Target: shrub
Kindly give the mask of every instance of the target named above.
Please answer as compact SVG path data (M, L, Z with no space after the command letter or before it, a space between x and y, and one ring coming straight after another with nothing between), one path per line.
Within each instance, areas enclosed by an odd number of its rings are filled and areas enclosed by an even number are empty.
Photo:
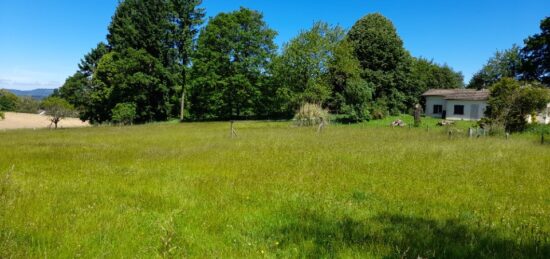
M528 84L520 82L512 78L503 78L491 86L491 95L488 101L489 106L486 113L493 123L503 124L507 132L520 132L526 129L527 125L526 117L544 108L550 100L548 92L544 87L537 83Z
M5 113L2 111L0 111L0 120L4 120L5 118Z
M295 115L294 119L295 123L299 126L313 126L318 125L322 123L329 123L329 112L321 107L320 105L316 104L307 103L303 104Z
M55 126L56 130L59 122L66 117L69 117L75 115L74 107L65 100L61 98L57 97L49 97L43 101L41 105L46 111L47 115L51 116L51 121Z
M132 124L136 117L136 105L133 103L118 103L112 110L112 120L113 122L118 124L127 125Z
M18 102L18 97L14 94L6 90L2 89L0 89L0 110L5 111L14 111L15 108Z
M25 113L37 113L37 112L40 108L40 101L36 100L31 97L20 97L18 102L16 106L15 105L15 110L16 112Z
M386 107L379 105L375 105L372 107L371 114L372 119L379 120L383 119L389 115Z

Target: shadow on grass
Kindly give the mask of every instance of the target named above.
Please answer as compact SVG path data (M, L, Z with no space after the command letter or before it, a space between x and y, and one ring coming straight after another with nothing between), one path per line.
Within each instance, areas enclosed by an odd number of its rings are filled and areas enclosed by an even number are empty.
M541 237L539 241L525 241L521 245L514 241L500 238L496 232L485 229L473 229L455 220L439 221L424 218L387 214L368 219L363 222L348 218L343 218L336 221L317 215L309 213L302 213L274 232L272 237L278 237L280 241L280 248L294 248L307 257L336 257L352 254L363 255L367 254L389 258L550 258L550 245ZM523 240L527 238L518 236L517 240Z

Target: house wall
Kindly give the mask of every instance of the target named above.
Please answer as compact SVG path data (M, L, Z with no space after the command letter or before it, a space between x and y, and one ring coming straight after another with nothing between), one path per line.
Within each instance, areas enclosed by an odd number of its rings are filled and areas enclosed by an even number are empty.
M425 112L426 116L441 118L442 116L442 114L441 113L437 114L434 114L433 107L435 105L441 105L443 106L443 110L445 110L446 102L446 101L443 97L439 96L427 96L426 99L426 107Z
M480 101L458 100L447 100L446 106L447 107L443 109L446 110L446 115L448 120L478 120L485 117L485 111L487 107L487 101ZM454 105L464 105L464 114L460 115L454 114ZM478 112L479 118L471 118L472 111L471 109L473 104L478 104Z
M527 123L531 124L532 123L546 124L550 124L550 104L548 104L546 108L539 112L535 118L534 119L532 115L528 115L527 118Z

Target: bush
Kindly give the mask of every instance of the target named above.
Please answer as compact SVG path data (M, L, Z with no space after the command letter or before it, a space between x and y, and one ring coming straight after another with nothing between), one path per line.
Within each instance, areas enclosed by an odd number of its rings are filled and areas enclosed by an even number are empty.
M383 119L389 115L386 107L381 105L376 104L372 107L371 114L372 119L379 120Z
M133 103L118 103L112 110L112 122L119 124L126 125L132 124L136 117L136 105Z
M65 100L61 98L57 97L48 97L42 102L41 106L51 118L50 121L54 124L56 129L57 129L59 122L66 117L70 117L75 115L74 107Z
M5 113L2 111L0 111L0 120L4 120L5 118Z
M323 123L327 124L329 121L329 112L321 107L320 105L316 104L306 103L301 106L299 110L296 114L294 118L295 123L299 126L314 126Z
M516 80L512 78L503 78L491 86L491 95L488 101L489 106L486 112L492 123L503 124L507 132L520 132L526 129L527 125L526 118L530 115L545 108L550 99L547 89L537 83L527 84Z
M18 102L18 97L14 94L6 90L2 89L0 89L0 110L5 111L14 111L16 106Z
M25 113L37 113L40 108L40 101L36 100L31 97L20 97L15 109L16 112Z

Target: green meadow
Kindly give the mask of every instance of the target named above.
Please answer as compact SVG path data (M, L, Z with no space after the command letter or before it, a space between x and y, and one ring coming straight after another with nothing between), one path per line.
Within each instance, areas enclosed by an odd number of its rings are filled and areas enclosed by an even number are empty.
M389 128L386 122L352 125L332 124L319 134L315 128L296 128L289 122L236 122L237 138L229 138L229 122L206 123L165 123L126 127L104 127L58 130L21 130L0 132L0 258L144 258L167 257L268 258L272 257L403 258L550 258L550 144L542 145L536 135L513 135L507 140L502 137L467 138L458 133L449 138L444 128L429 127L411 128Z

